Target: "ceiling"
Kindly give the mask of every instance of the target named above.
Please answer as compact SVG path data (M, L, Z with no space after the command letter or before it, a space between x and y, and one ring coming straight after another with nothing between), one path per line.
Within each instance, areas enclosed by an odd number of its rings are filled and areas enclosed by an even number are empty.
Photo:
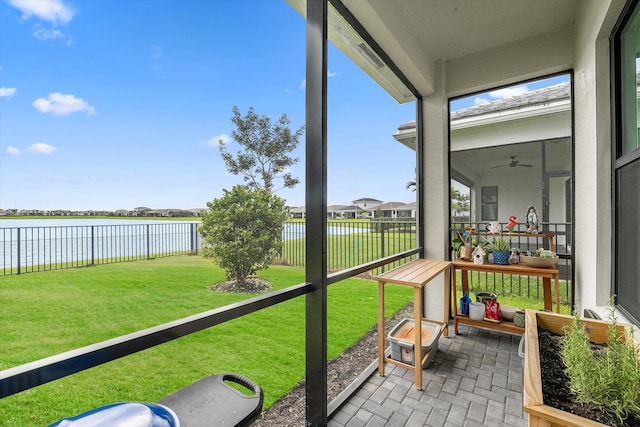
M429 95L435 88L435 60L450 61L573 25L578 0L393 0L341 0L342 4L347 8L393 61L411 81L422 95ZM364 69L377 81L375 68Z

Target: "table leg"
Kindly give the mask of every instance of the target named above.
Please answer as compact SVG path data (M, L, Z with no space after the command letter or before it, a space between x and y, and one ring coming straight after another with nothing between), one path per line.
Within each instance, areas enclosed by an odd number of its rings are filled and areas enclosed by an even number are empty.
M544 277L543 280L544 308L547 310L552 311L552 299L550 282L550 278Z
M384 316L384 282L378 282L378 304L379 308L378 313L378 375L384 375L385 361L385 330L384 325L385 321Z
M559 313L560 313L560 299L559 282L559 278L557 275L554 277L555 287L556 312Z
M444 269L444 309L443 330L444 337L448 337L448 328L450 304L451 290L451 267ZM456 309L454 299L454 310Z
M454 334L458 334L458 330L457 309L457 277L456 268L452 266L452 278L451 278L453 290L453 294L454 302L453 300L454 312Z
M414 326L415 336L414 357L415 379L416 387L418 390L422 390L422 355L421 351L422 347L422 315L423 317L422 308L421 287L414 287Z

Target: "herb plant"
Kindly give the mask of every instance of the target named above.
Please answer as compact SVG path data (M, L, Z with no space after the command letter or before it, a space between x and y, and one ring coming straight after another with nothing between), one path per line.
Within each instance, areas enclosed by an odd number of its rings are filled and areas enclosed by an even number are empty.
M576 395L576 401L583 403L592 403L603 410L614 414L622 421L627 418L630 412L640 411L640 375L639 350L633 338L633 331L627 327L623 333L618 333L613 297L610 304L611 310L607 332L607 348L601 351L592 351L588 329L582 325L578 313L574 312L573 319L569 327L565 328L565 335L563 341L562 356L566 366L566 373L570 380L571 391Z

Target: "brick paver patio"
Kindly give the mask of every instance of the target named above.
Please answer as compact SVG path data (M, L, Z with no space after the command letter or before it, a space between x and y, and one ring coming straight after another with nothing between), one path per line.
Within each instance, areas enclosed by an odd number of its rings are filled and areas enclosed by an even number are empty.
M423 391L415 389L413 371L387 363L384 378L374 373L366 383L329 421L329 426L452 426L527 426L527 418L522 409L522 362L518 352L519 336L467 326L459 324L459 335L440 338L438 350L431 363L423 372Z

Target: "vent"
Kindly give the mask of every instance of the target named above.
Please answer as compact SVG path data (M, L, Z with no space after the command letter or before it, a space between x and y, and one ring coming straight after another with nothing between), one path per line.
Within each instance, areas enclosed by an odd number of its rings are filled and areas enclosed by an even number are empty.
M384 67L384 64L378 56L364 43L360 43L358 46L369 58L377 68L381 68Z

